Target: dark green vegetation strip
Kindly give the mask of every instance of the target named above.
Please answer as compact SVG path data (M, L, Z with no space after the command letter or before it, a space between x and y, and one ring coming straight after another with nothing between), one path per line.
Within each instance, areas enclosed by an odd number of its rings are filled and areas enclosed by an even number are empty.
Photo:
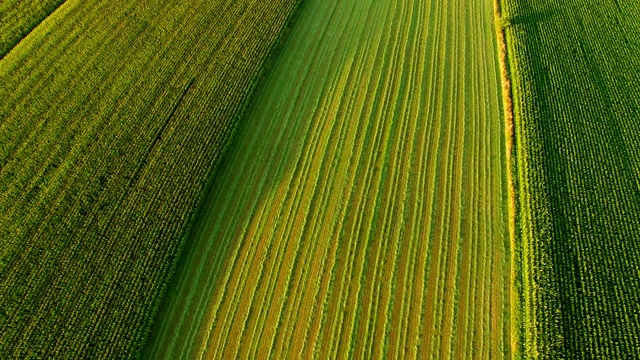
M519 235L523 248L524 305L527 357L550 359L567 358L632 359L640 352L640 194L640 2L577 0L561 2L545 0L506 0L502 23L506 30L511 71L516 128Z
M40 23L66 1L64 0L4 0L0 2L0 59L6 55L18 42L26 36Z
M67 2L25 38L0 62L0 252L0 358L125 358L135 356L145 338L160 299L204 191L272 49L297 4L297 0L229 0L180 2L166 1L120 1L91 0Z

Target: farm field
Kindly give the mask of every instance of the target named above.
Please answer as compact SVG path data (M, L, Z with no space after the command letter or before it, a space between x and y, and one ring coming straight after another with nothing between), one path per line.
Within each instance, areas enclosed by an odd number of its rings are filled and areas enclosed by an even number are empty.
M15 45L48 16L58 8L66 0L4 0L0 2L0 59L2 59Z
M502 3L512 81L516 135L518 207L518 242L522 244L523 260L522 268L524 302L525 356L532 359L633 359L640 353L640 202L640 2L573 0L562 2L542 0L507 0Z
M40 359L131 358L140 352L159 302L206 189L267 60L297 5L297 0L227 0L179 2L165 1L142 1L68 0L49 15L42 23L27 25L35 28L0 60L0 359ZM47 1L0 1L2 20L2 47L7 24L28 17L55 2Z
M256 94L225 160L214 179L212 191L196 223L143 352L143 358L276 358L421 358L490 359L517 356L518 338L512 317L511 247L508 228L508 195L505 134L493 1L308 0L304 4L280 55Z

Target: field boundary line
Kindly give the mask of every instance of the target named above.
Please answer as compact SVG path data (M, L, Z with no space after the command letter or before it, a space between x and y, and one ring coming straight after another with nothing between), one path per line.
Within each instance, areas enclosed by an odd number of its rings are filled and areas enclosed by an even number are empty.
M43 17L37 21L33 23L31 27L26 30L24 34L20 38L16 39L14 43L9 45L5 50L0 50L0 61L2 60L15 48L25 39L37 28L45 21L55 13L62 6L67 2L67 0L63 0L55 6L54 4L54 8Z
M520 253L517 232L518 215L517 200L517 165L516 156L517 148L514 119L513 97L507 40L508 36L506 28L510 25L508 21L509 17L505 15L503 0L494 0L495 29L498 45L498 58L502 88L502 103L504 122L508 196L508 216L510 276L510 347L512 359L522 359L524 342L520 306L522 302L521 269Z
M291 6L291 11L278 36L269 48L265 57L259 65L259 70L257 76L249 85L248 95L241 104L234 116L234 120L227 138L222 147L220 158L214 166L203 190L205 195L198 201L180 240L176 258L181 259L189 246L188 240L196 230L197 219L202 217L206 212L205 206L212 191L213 184L219 176L219 169L226 167L230 156L229 152L238 142L236 133L243 130L244 122L239 120L244 118L249 109L253 104L255 95L267 78L267 74L280 54L282 48L288 40L291 30L295 24L302 9L306 3L302 0L297 0ZM166 306L166 294L175 275L181 265L177 260L169 269L171 275L165 284L157 301L153 306L152 320L143 333L143 339L144 347L148 349L148 343L153 332L152 328L156 326L158 313L161 307ZM145 351L141 350L137 353L142 355ZM204 358L204 351L199 357ZM193 84L188 84L189 89Z

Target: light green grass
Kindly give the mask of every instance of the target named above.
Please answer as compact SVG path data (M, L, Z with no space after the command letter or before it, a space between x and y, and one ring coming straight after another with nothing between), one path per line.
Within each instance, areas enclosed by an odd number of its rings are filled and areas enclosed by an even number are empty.
M280 56L261 87L243 123L225 166L214 180L212 193L195 229L144 353L146 358L347 358L509 358L511 354L510 289L506 152L496 40L493 25L493 2L366 0L308 0Z

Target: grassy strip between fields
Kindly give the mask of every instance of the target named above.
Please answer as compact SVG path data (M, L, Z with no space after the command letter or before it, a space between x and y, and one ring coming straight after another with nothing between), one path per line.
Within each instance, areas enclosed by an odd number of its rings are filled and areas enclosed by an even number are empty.
M516 138L515 134L512 89L507 42L506 26L503 9L503 0L494 0L495 26L498 43L498 55L502 85L503 108L504 112L506 147L505 151L507 166L508 197L509 211L508 220L510 244L510 317L511 355L513 359L519 359L523 357L524 340L523 335L523 324L521 308L522 301L522 263L521 259L522 249L517 233L517 183Z
M0 358L134 358L145 340L153 317L207 187L271 52L297 5L298 0L228 0L179 2L119 0L69 0L0 60L0 264Z

